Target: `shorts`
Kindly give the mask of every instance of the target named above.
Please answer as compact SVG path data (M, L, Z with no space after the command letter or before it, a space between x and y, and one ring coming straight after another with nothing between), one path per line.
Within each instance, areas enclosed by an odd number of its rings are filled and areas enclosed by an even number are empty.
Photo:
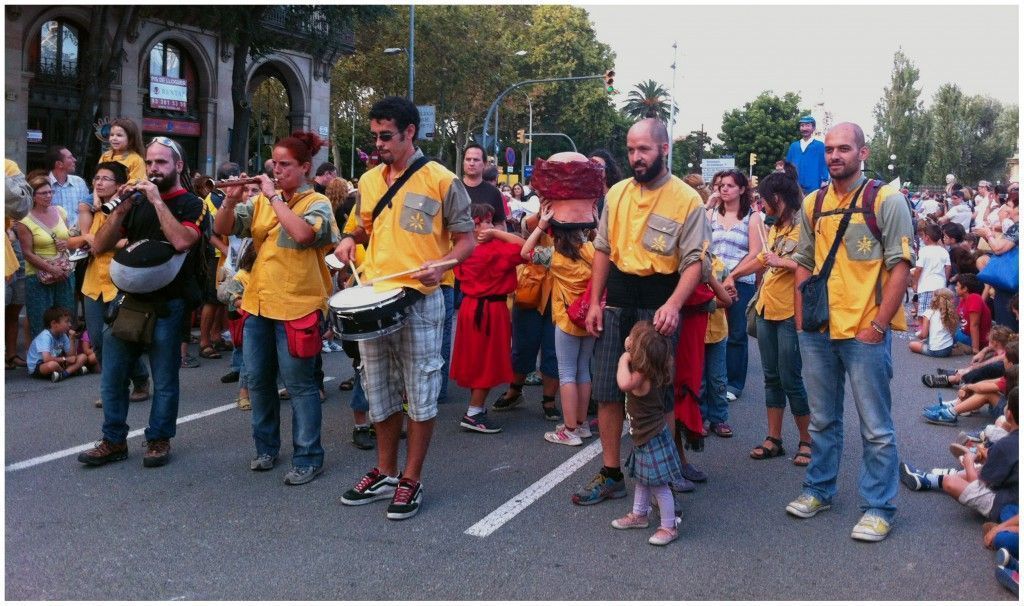
M957 500L964 505L970 507L982 515L988 517L993 506L995 496L994 492L978 480L974 480L967 485Z
M5 285L5 305L15 305L24 306L26 302L26 294L25 277L16 273L14 278L10 283Z
M438 289L407 308L406 323L401 329L389 335L359 342L359 347L362 363L361 380L369 405L369 420L374 423L381 422L395 414L403 411L403 403L407 404L410 420L418 422L427 421L437 416L437 400L441 387L444 363L441 351L445 310L443 293Z
M927 342L922 342L922 354L927 356L941 358L948 357L951 355L954 344L944 348L936 350L929 349Z
M918 300L918 316L922 316L926 310L930 309L931 302L934 295L934 291L929 291L927 292L922 292L917 294Z
M619 389L616 377L619 359L624 352L624 341L635 323L642 320L652 321L656 310L646 309L606 307L604 311L603 330L595 342L593 364L592 393L594 401L625 403L624 393ZM675 370L673 365L669 382L662 390L664 408L665 413L674 411L674 378ZM671 337L673 353L678 342L678 328Z

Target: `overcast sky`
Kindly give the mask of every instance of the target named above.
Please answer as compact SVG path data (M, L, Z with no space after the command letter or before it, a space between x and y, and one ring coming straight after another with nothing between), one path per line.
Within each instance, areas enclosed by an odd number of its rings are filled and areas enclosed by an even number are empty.
M836 121L859 122L870 135L874 123L872 110L890 79L894 52L900 47L920 69L919 84L926 107L940 84L954 81L967 94L986 94L1004 103L1018 103L1019 83L1018 6L713 6L644 6L586 5L599 38L616 52L616 87L621 91L616 100L621 104L634 84L650 78L672 88L672 42L679 42L676 89L680 112L674 132L678 137L703 126L713 137L719 132L723 112L743 105L768 88L780 95L788 91L800 92L804 108L822 100Z

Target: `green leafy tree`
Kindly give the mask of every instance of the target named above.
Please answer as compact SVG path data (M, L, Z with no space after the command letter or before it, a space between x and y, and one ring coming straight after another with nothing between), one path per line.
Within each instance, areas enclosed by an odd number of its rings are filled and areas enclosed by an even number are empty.
M681 175L691 172L700 172L701 160L710 156L709 154L712 142L712 138L704 131L691 131L685 138L676 140L673 144L673 163L672 172L677 175Z
M634 86L628 95L626 104L621 108L624 114L635 121L652 117L668 124L674 103L670 100L670 95L663 85L650 79ZM677 115L679 106L675 106Z
M752 101L739 108L725 112L719 137L724 143L722 151L735 155L737 168L749 169L749 154L754 153L759 157L753 173L763 177L773 170L775 161L784 158L789 144L798 136L798 121L800 116L806 114L808 110L800 108L800 96L789 91L780 97L767 90Z
M933 104L929 111L932 125L931 150L924 172L924 183L943 184L946 173L952 173L962 179L964 162L963 153L967 137L965 122L968 100L956 84L943 84L936 93Z
M894 172L904 180L919 183L923 175L929 151L928 118L920 99L921 89L916 86L920 78L919 68L899 49L895 54L890 84L884 89L883 94L874 109L875 126L871 141L871 153L866 167L883 175L889 175L888 164L894 164ZM896 156L896 160L891 160L892 155Z

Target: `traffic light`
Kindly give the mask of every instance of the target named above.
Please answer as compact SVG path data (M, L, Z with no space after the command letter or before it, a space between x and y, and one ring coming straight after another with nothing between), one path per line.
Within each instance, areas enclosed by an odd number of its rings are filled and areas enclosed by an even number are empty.
M608 94L613 94L617 92L614 87L614 78L615 74L614 70L607 70L604 75L605 89Z
M756 164L757 164L757 154L755 153L750 153L749 158L749 165L752 166Z
M751 182L750 184L752 188L757 188L758 186L758 177L754 174L751 178Z
M525 129L522 129L522 128L517 130L516 138L517 142L522 143L526 143L525 133Z

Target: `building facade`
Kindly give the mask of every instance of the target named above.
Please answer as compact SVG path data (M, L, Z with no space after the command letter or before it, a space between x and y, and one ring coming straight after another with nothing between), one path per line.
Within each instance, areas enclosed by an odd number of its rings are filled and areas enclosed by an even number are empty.
M183 146L190 168L211 175L218 163L228 159L233 113L231 93L233 47L213 32L187 24L170 25L142 18L130 28L125 38L121 66L109 89L101 92L100 119L127 117L139 124L146 139L157 134L172 137ZM98 33L88 31L92 6L10 6L5 7L6 76L5 81L5 157L16 161L26 171L42 167L42 158L49 145L68 145L81 108L78 78L79 54L86 51L89 37ZM329 139L330 68L337 55L315 57L300 51L279 51L249 62L246 75L248 99L264 79L276 77L288 91L290 130L310 130ZM335 51L353 53L352 32L344 32ZM94 136L87 162L94 165L99 153L99 141ZM117 24L110 23L101 34L112 38ZM79 165L78 174L90 176L93 166ZM272 25L278 16L272 8L265 19ZM326 161L326 149L314 161Z

